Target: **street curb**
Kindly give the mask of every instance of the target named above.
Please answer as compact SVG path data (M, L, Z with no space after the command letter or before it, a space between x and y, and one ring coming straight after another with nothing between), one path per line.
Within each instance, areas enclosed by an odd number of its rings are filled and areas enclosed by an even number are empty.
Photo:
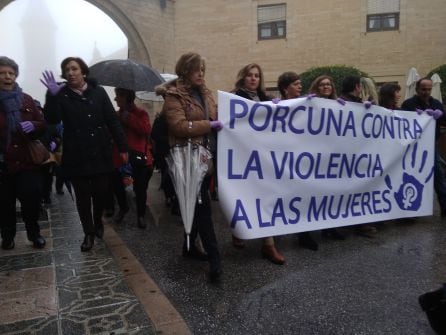
M105 230L103 239L113 256L121 270L128 285L140 302L158 334L169 334L190 335L191 333L185 321L180 314L161 291L157 285L147 273L142 265L130 251L111 225L104 225Z

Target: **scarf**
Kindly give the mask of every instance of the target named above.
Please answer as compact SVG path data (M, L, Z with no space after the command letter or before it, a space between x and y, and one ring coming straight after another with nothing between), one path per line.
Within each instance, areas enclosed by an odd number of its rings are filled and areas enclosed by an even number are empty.
M0 90L0 102L2 110L5 114L7 122L7 143L6 147L8 147L10 143L11 139L11 135L16 132L18 128L21 121L21 109L23 101L23 94L22 90L18 84L16 84L14 90L8 91Z
M251 100L259 102L260 100L259 95L258 97L258 92L256 91L252 91L245 88L241 88L241 90L245 92L249 97Z

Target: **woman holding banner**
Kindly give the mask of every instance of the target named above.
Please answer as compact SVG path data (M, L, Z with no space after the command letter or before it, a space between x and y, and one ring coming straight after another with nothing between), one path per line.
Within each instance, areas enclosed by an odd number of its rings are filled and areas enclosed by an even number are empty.
M241 68L237 75L235 86L232 92L237 95L250 100L259 101L269 101L272 99L267 96L264 86L264 79L261 67L255 63L251 63ZM261 249L262 258L266 258L274 264L283 265L285 262L283 255L279 253L275 246L273 237L268 237L263 240L264 243ZM237 248L244 248L244 242L236 237L232 236L233 245Z
M337 97L336 90L334 84L333 77L326 75L321 75L315 79L310 86L309 93L310 95L314 95L317 97L335 100ZM326 229L322 230L322 236L326 237L330 237L337 240L345 240L345 236L338 231L335 227L330 229Z
M310 86L309 91L308 93L316 96L317 97L329 99L333 99L333 100L337 98L336 90L334 85L333 78L327 75L322 75L314 79L314 80Z
M391 110L395 110L399 109L398 106L399 101L401 97L401 87L399 84L395 83L386 83L381 86L381 87L379 91L379 105L383 107Z
M298 98L301 94L302 89L302 85L300 77L297 73L290 71L281 74L278 78L277 85L283 100L292 99ZM298 234L298 241L299 245L305 248L316 251L318 250L318 243L314 240L309 232L303 232Z

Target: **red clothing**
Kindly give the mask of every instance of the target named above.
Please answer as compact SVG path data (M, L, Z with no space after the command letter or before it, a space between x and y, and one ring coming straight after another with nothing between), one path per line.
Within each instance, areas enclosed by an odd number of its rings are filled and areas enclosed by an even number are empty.
M4 158L8 173L16 173L20 171L40 169L40 166L34 165L32 161L26 144L31 140L36 139L43 135L47 127L47 125L41 112L36 106L32 97L24 93L21 111L21 121L31 121L35 128L32 132L28 133L18 130L12 134L9 146L4 154ZM0 104L0 153L7 147L7 122L5 113Z
M129 111L118 110L118 115L125 132L128 141L129 153L131 150L139 152L145 153L147 158L146 163L147 166L152 166L153 162L151 151L151 144L149 140L151 131L151 126L148 114L144 109L140 108L133 104L130 107ZM119 168L123 163L120 158L118 149L116 145L114 145L113 152L113 163L115 168Z

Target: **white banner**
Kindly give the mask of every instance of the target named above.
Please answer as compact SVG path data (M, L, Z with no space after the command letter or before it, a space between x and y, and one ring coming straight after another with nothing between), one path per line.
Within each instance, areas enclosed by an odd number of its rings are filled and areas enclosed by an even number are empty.
M246 239L278 235L406 217L432 215L433 201L433 175L435 120L427 115L404 111L392 111L376 106L367 109L361 104L347 102L344 107L334 100L315 98L308 100L304 98L280 101L277 105L271 102L258 103L224 92L218 91L219 118L225 126L218 134L218 183L220 204L235 236Z

